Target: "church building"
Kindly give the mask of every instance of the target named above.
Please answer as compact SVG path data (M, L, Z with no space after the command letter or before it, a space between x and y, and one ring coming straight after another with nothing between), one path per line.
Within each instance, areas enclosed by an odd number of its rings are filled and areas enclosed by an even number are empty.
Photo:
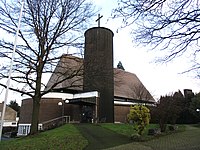
M113 32L109 29L101 27L89 28L85 33L85 45L84 58L80 58L73 55L63 54L46 86L45 90L50 90L55 83L59 83L47 94L43 96L40 104L39 121L39 129L44 130L51 128L60 124L68 122L79 123L83 122L92 123L102 122L111 123L117 122L126 123L127 121L127 115L130 109L130 106L135 104L154 105L155 101L149 92L135 74L125 71L123 67L113 68ZM30 131L32 111L32 98L27 98L22 100L22 104L20 114L18 133L18 135L27 135Z

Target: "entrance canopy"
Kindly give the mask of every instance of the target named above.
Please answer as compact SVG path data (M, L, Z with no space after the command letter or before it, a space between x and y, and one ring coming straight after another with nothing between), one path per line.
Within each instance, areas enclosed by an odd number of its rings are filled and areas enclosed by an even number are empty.
M83 98L73 99L69 100L69 104L73 104L84 105L96 105L96 97L91 97L89 98Z
M87 92L75 94L66 93L52 92L46 94L41 98L61 98L61 99L66 101L66 103L77 104L90 104L95 105L96 103L96 98L100 97L99 96L99 92L95 91L91 91L93 92Z

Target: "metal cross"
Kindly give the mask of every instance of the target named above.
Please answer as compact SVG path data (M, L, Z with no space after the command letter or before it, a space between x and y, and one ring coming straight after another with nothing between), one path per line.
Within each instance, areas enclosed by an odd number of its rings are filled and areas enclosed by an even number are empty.
M98 27L100 27L100 20L103 16L104 15L100 16L100 14L98 14L98 18L97 18L96 22L98 22Z

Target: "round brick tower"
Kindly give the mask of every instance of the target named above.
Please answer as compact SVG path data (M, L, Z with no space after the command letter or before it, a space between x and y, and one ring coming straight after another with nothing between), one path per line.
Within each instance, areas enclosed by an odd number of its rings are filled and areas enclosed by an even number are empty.
M110 122L114 122L114 89L113 68L113 37L114 35L112 31L106 28L100 27L89 28L85 33L85 42L84 63L84 79L83 77L84 89L86 91L92 91L96 90L96 91L100 92L99 107L98 113L98 117L100 121Z

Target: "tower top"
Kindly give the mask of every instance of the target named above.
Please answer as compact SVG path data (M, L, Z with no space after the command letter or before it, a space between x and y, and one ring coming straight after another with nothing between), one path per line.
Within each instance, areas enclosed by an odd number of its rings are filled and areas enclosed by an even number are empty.
M100 27L100 19L104 16L99 14L98 13L98 17L96 21L97 23L98 21L98 27Z

